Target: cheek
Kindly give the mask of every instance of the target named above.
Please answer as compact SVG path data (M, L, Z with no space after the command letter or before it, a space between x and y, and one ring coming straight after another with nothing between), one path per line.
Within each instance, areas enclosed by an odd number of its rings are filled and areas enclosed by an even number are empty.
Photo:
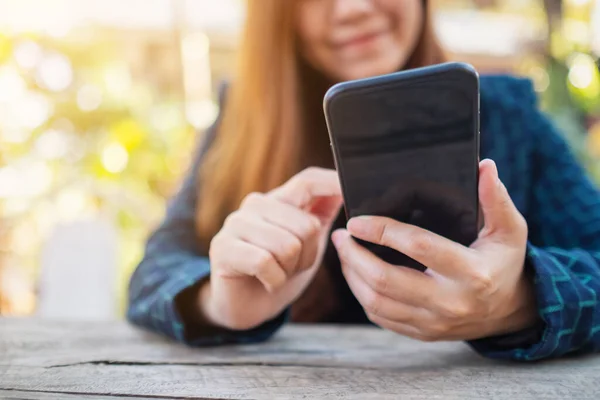
M309 4L299 7L297 14L298 16L296 26L297 34L299 41L301 55L308 63L318 68L322 63L324 43L325 43L326 31L327 26L325 22L323 13L318 10L314 10L311 2L306 2Z
M412 50L416 44L424 22L424 9L421 0L378 0L381 9L385 11L392 21L394 27L396 39L405 50Z

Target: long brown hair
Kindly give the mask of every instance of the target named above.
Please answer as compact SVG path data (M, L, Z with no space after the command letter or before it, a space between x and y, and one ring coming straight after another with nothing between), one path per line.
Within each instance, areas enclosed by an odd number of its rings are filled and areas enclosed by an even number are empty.
M216 136L200 169L200 188L196 225L202 246L206 248L229 214L239 207L241 200L250 192L265 192L280 185L308 165L331 166L331 158L322 110L322 97L330 84L324 76L304 63L299 55L294 25L294 0L248 0L245 25L233 80L227 89L226 102ZM412 68L439 63L446 59L436 39L432 25L432 12L424 0L426 16L421 37L413 54L404 68Z

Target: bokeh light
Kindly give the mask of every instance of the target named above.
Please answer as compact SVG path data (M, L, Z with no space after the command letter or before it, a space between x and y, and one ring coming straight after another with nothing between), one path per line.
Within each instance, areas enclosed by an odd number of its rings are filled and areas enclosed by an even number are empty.
M113 65L105 70L104 77L104 85L109 96L116 101L125 101L131 93L132 87L132 79L129 71L125 66L119 65Z
M600 112L600 70L594 59L589 55L580 53L572 56L567 63L569 67L568 82L569 89L572 94L585 110L592 112L595 110Z
M56 212L58 218L61 222L76 220L88 212L91 207L88 199L89 195L84 192L81 188L75 187L64 191L58 196L55 202Z
M54 129L50 129L50 130L43 132L38 138L35 143L35 151L43 158L49 160L55 160L63 158L67 153L71 146L71 142L67 133Z
M32 130L39 127L47 121L53 112L53 106L49 98L39 93L32 92L25 95L16 106L14 112L15 112L16 120L20 122L21 126Z
M16 62L21 68L28 69L32 69L36 67L41 60L43 56L43 51L41 47L35 42L31 40L25 40L17 45L14 51L14 57Z
M127 166L129 159L127 151L121 144L117 143L111 143L105 147L102 153L102 158L101 158L103 167L110 173L117 174L123 172Z
M68 58L61 54L52 54L45 57L39 64L37 74L37 81L39 85L51 91L58 92L65 90L70 86L73 80L73 72L71 64Z
M568 77L570 83L575 87L579 89L585 89L593 84L594 78L597 72L597 68L593 59L588 54L577 54L570 60L568 62L570 69Z
M85 85L79 89L77 93L77 102L78 106L81 110L86 112L93 111L99 108L102 102L103 97L102 92L100 88L94 85Z
M27 89L25 81L18 70L10 65L0 66L0 103L6 103L13 102L23 96Z
M186 116L189 123L194 127L198 129L205 129L209 127L215 120L217 116L218 112L218 107L215 103L210 100L206 100L202 101L196 102L191 102L186 105Z
M53 173L46 163L40 160L28 158L14 165L10 165L0 169L0 198L29 198L41 195L49 189L53 180Z

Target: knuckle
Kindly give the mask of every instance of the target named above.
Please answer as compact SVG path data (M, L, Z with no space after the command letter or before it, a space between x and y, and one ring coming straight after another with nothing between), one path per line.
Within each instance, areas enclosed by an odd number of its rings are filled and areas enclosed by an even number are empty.
M369 312L365 308L366 315L368 320L375 325L382 327L381 320L382 319L378 316Z
M471 280L471 285L474 290L478 293L483 294L491 293L494 289L494 280L490 272L484 269L477 269L472 273Z
M451 329L450 325L443 322L439 322L430 325L427 330L424 334L430 341L436 341L443 340L447 336Z
M428 306L433 305L435 304L436 298L435 294L430 291L421 291L421 293L418 293L418 298L420 302L421 303Z
M304 178L309 178L314 177L318 175L322 172L322 169L318 167L311 166L304 169L304 170L298 175Z
M223 235L219 231L212 239L209 246L209 257L211 261L216 259L219 256L222 240Z
M387 292L389 280L388 279L388 275L385 268L376 268L373 274L373 282L374 290L378 293L383 293Z
M407 246L410 253L418 256L421 255L425 255L431 251L433 247L432 243L432 239L430 235L426 233L422 232L416 232L412 234Z
M467 317L472 314L472 309L470 305L464 302L457 301L446 304L442 310L442 315L447 318L456 319L463 319Z
M235 239L230 236L230 235L223 231L219 231L211 240L209 244L209 256L211 259L216 257L217 259L229 258L226 256L230 253L229 249L231 248L232 243Z
M377 317L370 313L366 312L366 316L369 321L374 324L377 325Z
M389 245L391 239L390 235L391 236L388 225L379 223L374 223L372 228L375 232L375 236L378 243L385 245Z
M324 169L317 167L313 167L306 168L292 178L292 181L297 185L301 187L307 187L310 183L315 181L319 179L323 173Z
M258 274L263 273L267 271L274 260L273 256L269 252L265 251L256 251L255 254L254 259L252 263L253 270Z
M312 237L318 234L321 229L321 225L320 221L317 217L313 216L309 216L304 224L301 230L301 234L304 240Z
M224 227L229 227L234 226L242 219L242 215L240 211L236 210L228 215L225 219L224 223Z
M260 193L256 192L252 192L245 196L241 204L241 208L243 208L255 205L260 203L264 197L264 195Z
M294 238L287 241L282 247L281 253L283 258L287 260L295 259L299 255L302 250L302 244L300 240L294 237Z
M366 312L374 316L378 316L380 311L381 305L381 296L377 293L370 290L365 293L363 300L363 306Z

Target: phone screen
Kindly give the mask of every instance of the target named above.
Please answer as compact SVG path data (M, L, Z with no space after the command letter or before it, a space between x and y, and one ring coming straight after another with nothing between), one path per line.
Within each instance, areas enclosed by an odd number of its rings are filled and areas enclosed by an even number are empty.
M400 78L395 83L393 78L385 84L355 88L334 95L327 108L328 122L338 170L343 188L347 216L374 215L385 216L426 229L467 246L477 238L478 229L479 96L477 74L461 70L450 70L412 78ZM423 270L425 267L395 250L359 241L363 245L389 263Z

